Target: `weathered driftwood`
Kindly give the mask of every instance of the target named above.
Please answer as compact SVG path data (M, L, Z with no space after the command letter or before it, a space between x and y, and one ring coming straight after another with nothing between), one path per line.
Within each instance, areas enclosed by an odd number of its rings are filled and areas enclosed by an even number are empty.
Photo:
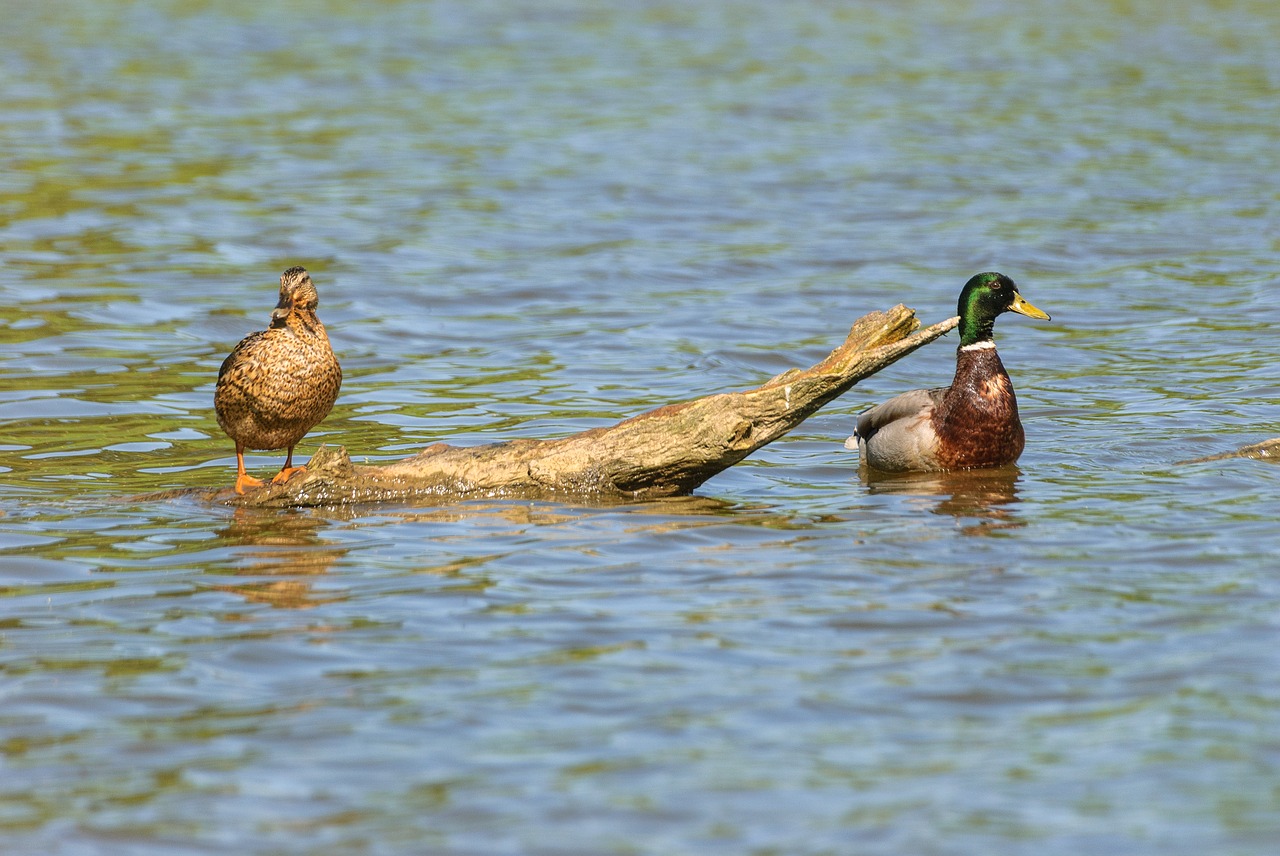
M238 497L230 488L211 494L211 499L249 507L312 506L436 497L455 499L480 496L564 496L641 499L684 494L788 431L858 382L956 327L958 318L952 318L910 335L919 325L913 310L900 305L888 311L868 314L855 322L846 341L821 362L806 370L790 370L751 390L720 394L662 407L613 425L554 440L521 439L476 447L454 447L439 442L406 459L382 465L354 465L344 448L320 447L303 473L280 485L269 485Z
M1185 464L1202 463L1234 458L1244 458L1280 461L1280 438L1274 438L1258 443L1244 446L1236 450L1216 454L1179 463Z

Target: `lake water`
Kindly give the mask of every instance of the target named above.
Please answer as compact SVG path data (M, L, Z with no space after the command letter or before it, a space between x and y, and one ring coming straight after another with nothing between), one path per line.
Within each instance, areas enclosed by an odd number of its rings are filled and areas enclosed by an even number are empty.
M1280 6L1270 2L712 2L172 3L10 4L0 47L0 852L20 854L1270 854L1280 849L1280 468L1263 461L1180 462L1278 435L1280 268ZM1004 316L996 332L1019 395L1029 443L1016 474L866 482L842 444L859 409L900 391L950 380L954 334L868 379L793 433L679 500L615 506L511 499L258 513L187 499L136 501L138 493L231 484L235 458L211 411L216 368L236 340L267 323L282 269L308 266L347 379L334 412L298 449L342 443L357 461L395 460L429 444L561 436L671 402L744 387L822 358L859 315L905 301L929 324L953 315L958 288L976 271L1003 270L1053 321ZM253 453L252 471L269 476L282 456Z

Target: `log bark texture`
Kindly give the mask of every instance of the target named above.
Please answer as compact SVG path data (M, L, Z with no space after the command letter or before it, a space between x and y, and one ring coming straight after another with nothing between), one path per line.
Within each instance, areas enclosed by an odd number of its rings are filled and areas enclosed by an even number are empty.
M323 506L437 497L450 500L481 496L576 497L603 499L648 499L689 493L706 480L782 436L858 382L953 329L959 321L954 317L911 335L920 325L912 309L899 305L887 311L868 314L855 322L846 340L823 361L806 370L791 369L755 389L713 395L652 410L616 424L553 440L522 439L474 447L454 447L439 442L404 460L378 465L354 465L343 447L321 446L307 466L307 471L280 485L268 485L239 497L230 488L213 493L210 499L247 507Z

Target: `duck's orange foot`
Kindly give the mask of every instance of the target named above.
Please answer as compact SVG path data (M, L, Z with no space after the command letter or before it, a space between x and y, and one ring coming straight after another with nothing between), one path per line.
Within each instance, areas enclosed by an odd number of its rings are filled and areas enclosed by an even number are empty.
M285 467L271 479L272 484L282 484L290 479L294 474L307 471L305 466L297 466L295 467Z
M237 478L234 489L237 494L243 495L247 487L260 487L264 485L264 481L251 476L246 473L240 473Z

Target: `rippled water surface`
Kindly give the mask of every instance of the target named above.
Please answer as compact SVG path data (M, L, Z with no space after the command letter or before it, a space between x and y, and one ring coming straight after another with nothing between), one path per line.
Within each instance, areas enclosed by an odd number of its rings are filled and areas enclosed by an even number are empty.
M437 853L476 854L1266 854L1280 847L1280 594L1277 466L1263 461L1180 462L1278 435L1275 322L1280 305L1280 6L1267 2L667 2L204 3L10 3L0 47L0 852L53 854ZM393 460L431 443L564 436L669 402L749 386L822 358L860 314L905 301L928 323L952 315L959 286L980 269L1007 272L1052 322L1005 316L996 331L1022 403L1029 445L1017 472L867 482L842 444L858 409L899 391L950 379L954 335L873 376L791 434L679 500L617 505L513 499L265 513L139 493L230 484L235 459L211 412L214 375L231 345L267 322L280 270L306 264L347 377L336 410L299 448L342 443L356 460ZM255 452L249 465L266 476L281 456Z

